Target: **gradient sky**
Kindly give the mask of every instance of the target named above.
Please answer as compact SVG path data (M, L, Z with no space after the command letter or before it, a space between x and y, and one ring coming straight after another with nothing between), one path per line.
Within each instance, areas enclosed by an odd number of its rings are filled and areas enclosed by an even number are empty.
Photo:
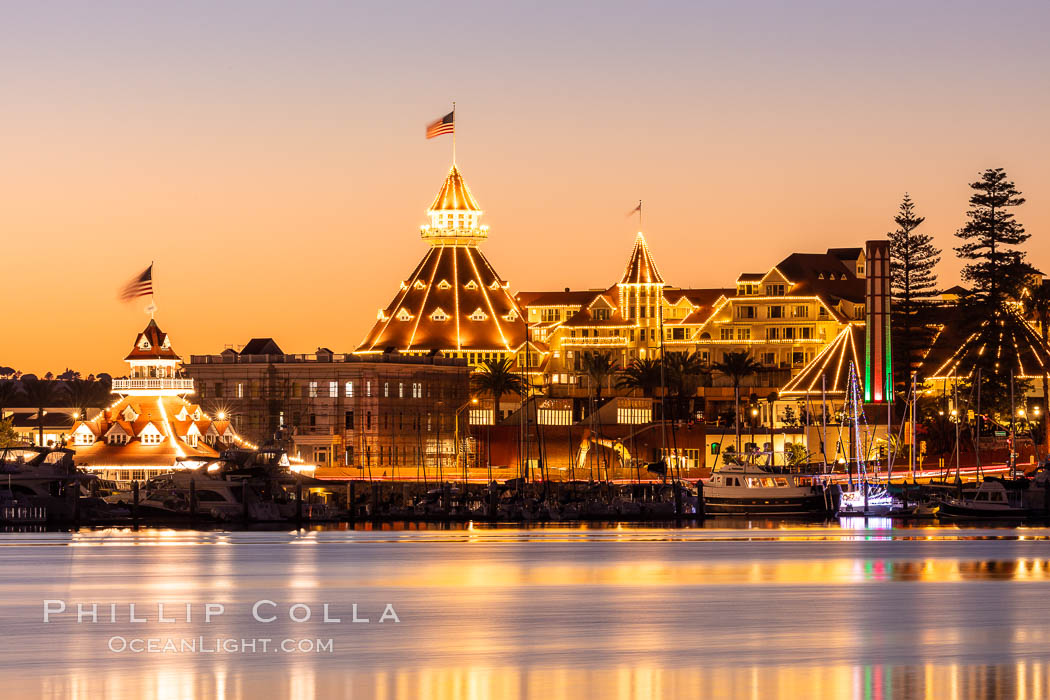
M0 228L4 263L0 284L7 320L0 332L0 364L38 373L66 368L124 373L122 358L146 319L141 304L120 305L115 292L153 259L159 321L181 354L214 353L255 336L273 336L288 352L352 351L426 249L417 231L450 163L450 138L424 141L423 126L458 102L458 162L492 226L484 252L515 290L612 285L620 276L637 226L624 215L640 197L645 200L645 233L665 279L679 286L729 286L740 271L764 271L787 253L857 245L887 232L902 194L908 190L946 254L939 273L944 287L958 282L953 233L963 223L970 183L985 167L1004 166L1030 201L1017 214L1033 236L1027 247L1034 265L1050 271L1050 141L1049 2L610 2L576 3L339 2L19 3L6 6L0 32L0 84L4 93L0 153Z

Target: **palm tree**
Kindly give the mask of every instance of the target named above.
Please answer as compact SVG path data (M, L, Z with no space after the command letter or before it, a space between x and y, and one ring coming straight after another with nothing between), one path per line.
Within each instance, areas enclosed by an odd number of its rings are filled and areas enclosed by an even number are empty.
M1048 348L1048 338L1050 332L1050 286L1044 282L1039 284L1024 298L1025 307L1029 314L1036 319L1040 327L1044 350ZM1044 366L1043 387L1044 443L1050 453L1050 386L1050 375Z
M677 418L687 400L691 402L701 382L702 376L708 372L707 367L699 354L695 352L673 352L668 354L666 360L667 380L668 388L672 390L675 396L674 413ZM692 407L688 407L689 413Z
M64 384L66 389L65 396L67 405L77 411L81 419L86 420L88 408L102 408L108 404L110 397L109 387L93 378L83 379L77 377L67 380Z
M6 409L15 405L18 398L23 393L19 384L15 379L4 379L0 381L0 418L2 418L3 414Z
M66 391L65 385L57 381L46 379L42 380L33 375L24 375L21 380L22 388L29 405L37 411L39 442L40 446L44 446L44 440L43 433L46 408L54 406L64 401L63 395Z
M505 358L496 360L485 360L474 372L471 377L472 391L479 396L488 395L492 397L498 410L500 398L506 394L513 394L519 396L524 392L524 384L521 376L513 367L511 360Z
M501 397L507 394L512 394L521 397L526 389L521 374L514 370L512 363L508 358L494 360L487 360L477 367L471 377L471 388L475 396L490 395L493 399L494 404L493 423L498 416ZM491 470L491 427L487 431L487 453L486 460Z
M726 352L723 360L712 365L712 369L730 378L734 386L735 408L734 413L736 441L736 452L740 452L740 423L739 418L740 400L739 391L742 379L755 374L762 369L762 365L751 356L749 351Z
M616 388L628 390L640 390L645 398L651 398L654 394L656 389L661 386L660 362L654 359L648 358L644 359L636 359L629 365L620 371L620 378L616 384Z
M609 378L618 373L619 369L618 364L609 353L586 353L582 359L582 371L588 378L594 390L596 402L600 403L602 391L602 386Z

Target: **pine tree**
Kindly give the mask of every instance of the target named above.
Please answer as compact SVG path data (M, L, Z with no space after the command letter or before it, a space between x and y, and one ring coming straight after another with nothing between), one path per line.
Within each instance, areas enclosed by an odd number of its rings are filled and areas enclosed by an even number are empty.
M967 330L972 332L969 342L981 348L980 352L970 354L972 366L959 368L973 378L980 375L981 404L1002 416L1010 417L1014 408L1010 400L1010 376L1019 368L1018 349L1013 341L1015 325L1024 323L1016 308L1022 291L1036 271L1025 259L1025 253L1017 248L1031 237L1010 211L1026 202L1002 168L984 170L979 181L970 184L973 191L966 225L955 234L963 243L955 249L960 258L971 261L962 269L962 279L972 283L973 293L964 300L962 317ZM1028 381L1017 377L1014 386L1015 396L1023 396L1029 385Z
M973 289L986 311L994 313L999 311L1008 299L1017 299L1029 277L1036 272L1025 260L1025 252L1014 249L1031 237L1015 219L1010 209L1024 204L1025 200L1002 168L984 170L979 181L969 184L974 191L970 199L971 208L967 213L968 223L954 235L965 242L955 249L960 258L972 261L962 269L962 279L973 283Z
M935 247L931 235L915 231L926 219L916 214L913 201L906 192L894 221L898 228L889 234L891 262L891 287L892 293L891 316L893 336L893 372L898 388L898 394L907 392L912 372L921 362L923 350L927 347L933 335L927 326L931 321L932 300L938 295L935 267L940 261L941 250Z

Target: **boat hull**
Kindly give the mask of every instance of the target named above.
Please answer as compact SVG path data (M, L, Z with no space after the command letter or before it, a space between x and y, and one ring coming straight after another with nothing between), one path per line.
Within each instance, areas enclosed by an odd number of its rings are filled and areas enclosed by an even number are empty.
M946 518L981 520L1000 519L1023 519L1029 517L1033 514L1031 510L1026 508L980 508L942 502L937 512L937 517Z
M706 514L763 515L825 515L834 511L834 506L821 494L809 494L802 496L764 497L744 497L709 495L705 492L704 505Z

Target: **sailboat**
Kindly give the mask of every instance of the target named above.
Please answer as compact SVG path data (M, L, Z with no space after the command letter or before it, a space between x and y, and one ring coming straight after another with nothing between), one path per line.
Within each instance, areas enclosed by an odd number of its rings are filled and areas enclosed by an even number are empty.
M886 485L877 483L877 470L875 483L869 482L865 447L867 443L863 440L861 424L866 421L862 407L860 387L855 365L851 362L849 368L848 382L844 406L845 419L852 431L853 447L856 454L856 467L857 481L850 480L849 486L842 493L839 504L838 515L886 516L903 505L889 491Z

